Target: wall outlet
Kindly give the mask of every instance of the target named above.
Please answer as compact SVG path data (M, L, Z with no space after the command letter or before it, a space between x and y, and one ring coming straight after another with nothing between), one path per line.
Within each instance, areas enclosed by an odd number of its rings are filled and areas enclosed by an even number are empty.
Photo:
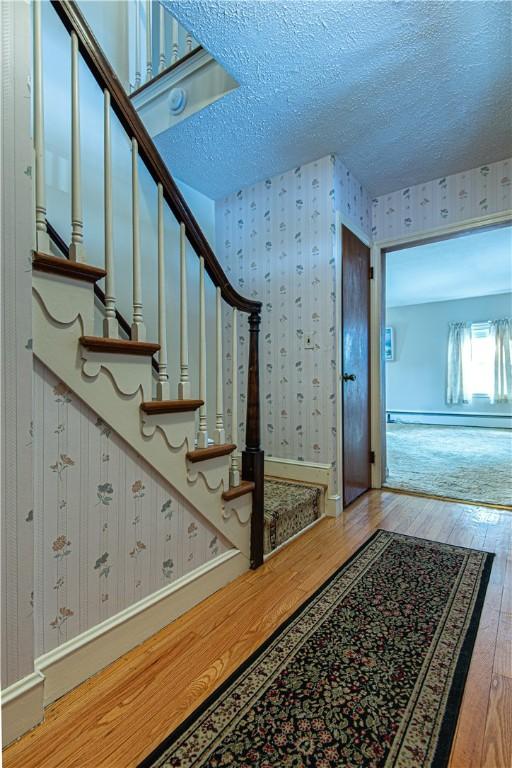
M305 334L304 337L304 349L307 350L314 350L313 334L309 333L311 334Z

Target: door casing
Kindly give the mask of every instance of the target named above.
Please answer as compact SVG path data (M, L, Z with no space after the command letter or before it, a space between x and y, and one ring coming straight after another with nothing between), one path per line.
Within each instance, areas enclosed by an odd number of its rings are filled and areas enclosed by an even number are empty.
M512 209L498 213L466 220L460 223L419 232L414 235L393 239L377 241L371 245L371 264L373 268L373 277L370 287L370 389L371 407L370 411L371 429L371 445L375 455L375 460L371 467L371 488L381 488L385 475L386 449L385 414L385 373L384 350L385 306L385 256L387 252L437 241L479 230L494 228L512 223Z

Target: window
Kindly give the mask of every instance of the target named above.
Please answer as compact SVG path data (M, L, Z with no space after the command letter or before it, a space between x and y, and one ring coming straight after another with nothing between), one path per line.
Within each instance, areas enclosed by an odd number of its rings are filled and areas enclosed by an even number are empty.
M469 388L472 396L488 397L492 396L494 381L494 353L492 341L490 333L490 322L474 323L471 326L471 363L469 379Z

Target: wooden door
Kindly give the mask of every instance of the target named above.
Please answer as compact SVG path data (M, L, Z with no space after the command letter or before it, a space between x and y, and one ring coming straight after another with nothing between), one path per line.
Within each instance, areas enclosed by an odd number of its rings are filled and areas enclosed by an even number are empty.
M370 487L370 374L369 351L370 313L370 250L348 228L342 227L342 345L343 435L343 502L345 507Z

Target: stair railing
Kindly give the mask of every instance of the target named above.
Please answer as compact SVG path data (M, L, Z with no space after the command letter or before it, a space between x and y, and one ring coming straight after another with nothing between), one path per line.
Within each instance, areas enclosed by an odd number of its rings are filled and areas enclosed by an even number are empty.
M136 92L157 77L168 71L197 52L201 47L193 37L161 3L156 3L151 0L130 0L129 11L132 21L134 44L130 52L133 57L133 83L131 87L132 92Z
M41 10L39 0L34 0L34 110L36 237L38 252L49 253L50 239L69 258L78 262L87 262L87 252L82 213L81 189L79 55L84 60L104 94L104 211L105 293L97 287L96 294L105 306L103 332L105 338L119 338L119 327L134 340L143 341L146 336L141 288L143 274L140 247L138 162L143 161L157 187L158 341L160 348L157 370L156 400L167 400L170 396L170 385L167 368L165 248L163 218L166 204L180 226L180 254L180 378L176 388L178 400L186 400L192 395L189 373L188 294L186 267L186 242L190 244L200 260L199 306L199 399L203 401L199 411L198 448L206 448L212 443L207 432L205 287L205 273L216 287L216 408L213 444L222 445L226 436L224 422L222 301L232 309L231 379L232 383L232 416L231 443L238 445L238 312L249 315L249 345L246 431L241 473L242 480L254 482L251 524L251 567L256 569L263 561L263 485L264 455L260 445L259 332L261 317L261 302L243 297L232 286L130 101L129 97L103 53L77 6L72 0L51 0L51 4L70 35L71 51L71 229L69 245L47 222L44 164L44 119L42 73ZM112 184L110 123L111 109L116 115L132 144L132 213L133 311L131 325L120 313L116 305L112 211ZM230 485L240 485L240 469L237 449L231 453Z

